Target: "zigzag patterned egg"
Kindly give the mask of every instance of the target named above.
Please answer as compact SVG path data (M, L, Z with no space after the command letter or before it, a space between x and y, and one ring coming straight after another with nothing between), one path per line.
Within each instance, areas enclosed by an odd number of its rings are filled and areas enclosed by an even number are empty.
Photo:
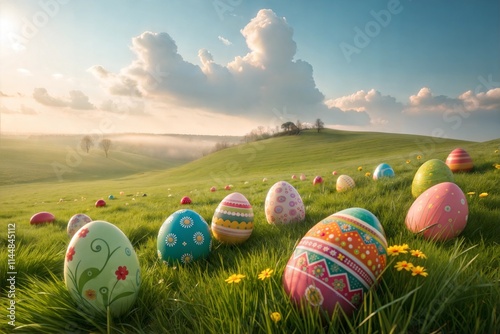
M423 237L427 239L438 240L447 240L459 235L466 226L468 217L468 204L464 194L460 188L454 183L448 182L443 182L432 187L425 191L414 201L407 214L405 221L407 228L414 233L422 233Z
M446 164L450 169L453 173L460 172L467 172L473 170L473 163L472 159L468 153L464 149L460 148L456 148L449 154L446 160Z
M211 251L212 241L209 226L200 214L190 209L178 210L169 216L162 225L159 231L157 241L157 253L160 260L169 265L173 265L177 263L187 264L195 260L207 257Z
M298 222L302 222L305 217L305 208L300 195L292 185L285 181L279 181L272 186L268 192L265 201L265 210L266 218L269 224L286 224Z
M94 221L85 225L76 232L69 243L64 264L64 277L66 286L71 296L77 304L91 315L98 313L105 315L109 306L112 316L118 316L126 313L136 301L141 283L141 273L138 258L128 238L121 230L111 223L103 221Z
M442 161L437 159L431 159L422 164L417 171L412 182L412 187L411 189L413 197L417 197L421 194L426 190L435 185L444 182L454 182L454 177L452 172L448 166Z
M376 216L367 210L360 208L350 208L336 213L322 220L309 230L296 247L284 270L283 279L284 288L294 302L299 305L303 303L322 308L331 315L338 304L346 314L350 314L359 307L363 300L363 296L375 282L386 266L386 255L387 243L383 228Z
M235 192L235 193L230 194L223 199L216 209L212 219L211 227L214 238L223 243L232 244L240 244L247 240L251 235L254 225L253 221L254 217L252 207L246 197L240 193Z
M377 180L384 177L394 177L395 174L394 171L391 166L386 163L382 163L377 166L373 173L373 179L376 180Z

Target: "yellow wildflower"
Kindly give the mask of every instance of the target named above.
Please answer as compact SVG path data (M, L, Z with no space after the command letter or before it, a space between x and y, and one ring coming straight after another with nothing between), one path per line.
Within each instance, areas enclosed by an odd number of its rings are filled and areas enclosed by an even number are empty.
M407 247L406 243L405 245L397 245L389 246L387 249L387 255L389 255L396 256L400 254L407 253L405 246Z
M362 171L363 167L362 169L362 166L359 166L358 169L358 171Z
M497 169L500 169L500 164L497 163L493 166Z
M410 160L406 160L406 162L408 165L411 161Z
M270 278L273 272L274 271L269 268L268 268L264 270L258 275L258 279L265 280L266 278Z
M366 172L365 175L367 177L371 176L371 173L370 172Z
M488 196L488 193L486 192L484 192L478 195L480 196L478 197L483 198Z
M422 158L421 155L419 155L415 158L418 160L420 160Z
M245 275L239 274L234 274L225 280L228 284L237 283L238 283L242 280L241 279L245 277Z
M274 321L276 323L281 320L281 314L278 312L272 312L270 316L273 322Z
M399 271L403 270L401 269L406 269L404 270L409 271L414 267L413 264L406 261L398 261L394 267L395 268Z
M495 153L499 153L499 150L497 149L496 148Z
M425 277L428 276L428 273L427 273L425 268L420 266L416 266L411 268L412 274L412 276L415 276L420 275Z
M411 255L419 258L426 259L427 257L424 253L417 249L418 250L411 250Z
M475 192L471 191L472 192L468 192L467 195L471 195L469 196L475 195Z

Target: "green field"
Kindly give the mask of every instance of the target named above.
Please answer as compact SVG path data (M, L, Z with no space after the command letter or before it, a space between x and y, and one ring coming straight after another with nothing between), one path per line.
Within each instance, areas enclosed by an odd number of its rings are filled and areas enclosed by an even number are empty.
M16 331L7 322L7 283L2 285L0 331L59 333L67 332L158 333L496 333L500 327L500 169L493 167L500 162L500 139L481 143L408 135L325 130L320 133L306 131L296 136L286 136L235 146L183 164L133 152L112 151L109 160L96 150L58 179L51 164L55 161L67 166L65 144L43 145L21 139L0 141L0 216L4 230L0 235L1 281L6 282L7 246L7 224L16 224ZM428 257L422 263L430 274L426 277L414 276L393 269L397 258L388 257L388 265L378 284L367 293L360 309L349 318L337 313L328 320L318 309L298 310L282 289L281 276L296 244L308 230L325 217L349 207L365 208L377 216L384 228L389 245L405 243L424 252ZM96 220L105 220L118 226L130 239L139 257L143 280L138 300L128 314L117 318L87 315L76 307L64 285L63 264L69 239L66 234L67 221L76 213L84 213ZM187 207L196 211L209 223L218 204L229 192L222 189L230 183L233 191L242 193L252 204L255 216L255 226L251 239L239 246L226 246L215 241L210 256L189 266L167 267L156 258L156 238L159 228L168 216L177 210ZM433 158L444 160L455 147L462 147L470 153L475 163L474 172L455 175L455 181L467 195L469 210L468 226L458 238L447 242L431 242L414 235L405 228L404 219L412 202L411 185L414 174L422 163ZM292 226L275 226L265 222L264 201L270 187L280 179L289 182L298 190L306 206L306 221ZM364 174L383 162L390 164L397 175L393 178L376 181ZM334 171L352 176L357 186L347 193L336 193ZM50 211L57 217L54 223L42 226L31 226L28 219L38 211ZM103 208L95 208L94 202L111 194L117 196ZM260 282L256 276L267 267L274 271L269 279ZM229 284L224 281L232 274L246 275L239 284ZM321 186L312 186L314 175L321 175L325 181ZM188 195L194 202L188 206L180 206L179 200ZM291 180L291 174L307 174L307 181ZM281 313L281 320L275 323L270 316L274 312ZM216 192L208 191L211 186L218 187Z

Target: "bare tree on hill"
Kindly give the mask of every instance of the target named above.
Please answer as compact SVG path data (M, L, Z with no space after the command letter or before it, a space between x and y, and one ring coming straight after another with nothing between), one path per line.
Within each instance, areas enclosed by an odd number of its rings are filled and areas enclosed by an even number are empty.
M317 119L316 120L314 124L314 128L317 129L318 134L323 128L324 130L324 122L320 119L319 118Z
M89 153L90 148L95 145L92 139L88 134L81 139L80 146L82 149L86 151L86 153Z
M108 153L111 147L112 142L111 141L110 139L102 139L99 144L99 145L103 150L105 152L106 158L108 157Z

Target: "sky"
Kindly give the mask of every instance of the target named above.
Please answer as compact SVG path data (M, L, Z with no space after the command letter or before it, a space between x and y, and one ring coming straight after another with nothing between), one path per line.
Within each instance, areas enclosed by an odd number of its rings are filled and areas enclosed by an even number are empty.
M500 1L414 1L408 0L362 1L196 0L22 0L14 1L0 0L0 134L53 133L162 133L228 135L243 135L260 126L271 130L288 121L310 123L319 118L331 129L418 134L477 141L500 138Z

